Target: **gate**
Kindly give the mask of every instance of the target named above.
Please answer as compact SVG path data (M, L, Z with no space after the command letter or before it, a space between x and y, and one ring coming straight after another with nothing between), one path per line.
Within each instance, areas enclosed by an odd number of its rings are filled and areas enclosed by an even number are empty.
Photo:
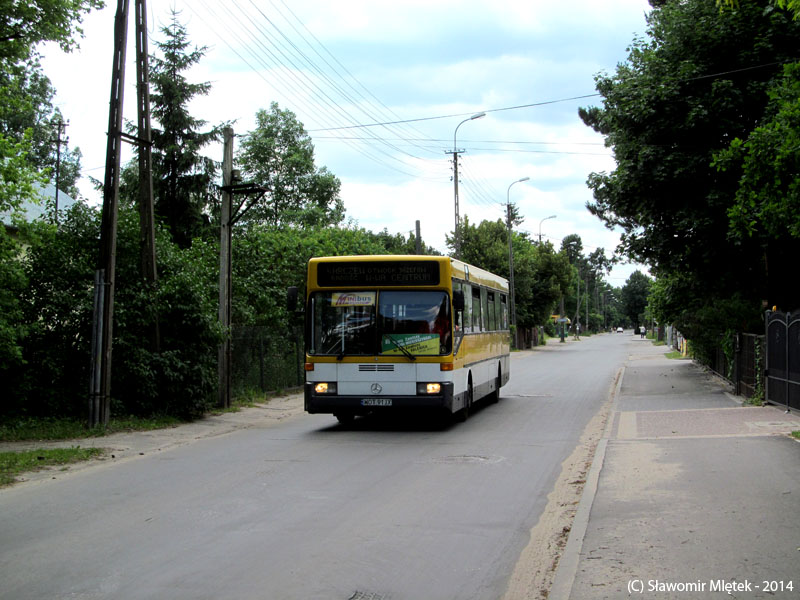
M786 406L787 410L792 409L800 410L800 310L794 313L786 313L767 311L765 320L766 326L766 399L769 403Z

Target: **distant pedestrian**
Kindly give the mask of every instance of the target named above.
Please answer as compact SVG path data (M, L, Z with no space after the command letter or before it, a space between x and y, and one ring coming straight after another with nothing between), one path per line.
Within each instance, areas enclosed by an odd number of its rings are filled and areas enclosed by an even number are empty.
M646 334L646 327L642 325L641 327L640 325L640 335L641 339L644 339Z

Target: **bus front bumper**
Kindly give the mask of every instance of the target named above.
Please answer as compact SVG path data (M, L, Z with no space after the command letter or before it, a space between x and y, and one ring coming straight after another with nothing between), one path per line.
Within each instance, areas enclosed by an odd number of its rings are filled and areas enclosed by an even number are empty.
M344 413L363 414L380 410L444 410L452 413L453 405L453 382L444 382L440 394L410 395L353 396L347 395L325 394L317 394L314 390L314 383L306 383L304 387L304 397L305 411L311 414L324 413Z

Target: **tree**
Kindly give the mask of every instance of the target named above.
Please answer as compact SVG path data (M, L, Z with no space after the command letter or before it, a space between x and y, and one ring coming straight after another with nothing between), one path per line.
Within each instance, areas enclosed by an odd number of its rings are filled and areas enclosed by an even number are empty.
M793 19L800 19L800 0L773 0L773 4L779 8L790 11L793 15ZM739 4L739 0L717 0L717 6L724 6L730 8L738 8Z
M791 289L786 277L769 279L765 264L775 261L778 255L796 256L796 245L782 243L763 249L760 239L730 239L728 213L736 196L740 175L735 168L720 172L713 163L715 155L737 138L744 139L763 121L768 103L767 91L777 76L775 64L793 62L800 42L800 24L781 11L765 11L762 2L742 1L736 11L719 11L714 4L700 0L662 3L648 15L648 40L634 40L626 63L620 64L614 76L597 75L597 88L603 97L603 107L579 110L585 123L606 136L606 143L613 148L618 167L611 173L591 173L588 182L595 198L587 207L610 227L619 227L624 231L618 252L638 262L647 263L658 277L681 274L674 278L686 292L697 293L705 305L737 297L757 314L762 300L785 298Z
M38 62L34 61L11 66L0 72L0 134L16 142L21 142L26 136L30 147L26 155L32 169L51 175L51 180L55 182L55 169L59 167L59 188L74 197L78 195L77 182L80 176L81 149L63 148L57 161L58 128L60 124L66 121L59 110L53 107L52 103L55 93L50 81L43 73Z
M570 234L562 239L561 251L566 255L569 262L572 265L580 267L583 260L582 254L583 250L582 240L578 234Z
M216 174L216 165L213 161L200 155L200 150L211 142L220 140L224 123L202 132L207 123L192 116L188 108L192 99L199 95L207 95L211 87L210 83L189 83L183 73L202 60L206 47L191 49L186 29L178 20L179 13L172 11L172 22L161 29L166 41L155 43L163 57L153 57L150 79L153 90L151 97L152 114L160 127L152 127L152 142L153 183L156 214L166 223L174 241L184 249L202 232L203 216Z
M645 310L648 304L648 299L653 281L640 271L636 270L631 275L626 282L622 289L622 300L624 313L631 323L638 324L643 323Z
M11 64L27 61L34 53L36 45L45 41L55 41L66 53L77 47L76 37L82 36L83 32L79 26L84 15L94 9L102 9L105 5L102 0L3 0L0 12L0 62Z
M740 241L756 237L765 247L773 240L789 238L800 239L800 214L797 209L800 204L800 180L797 176L800 170L800 62L785 66L783 76L769 92L770 102L764 122L751 132L746 140L734 139L729 148L718 153L716 163L721 170L733 170L741 175L734 202L727 211L731 221L731 238Z
M266 223L275 227L301 224L309 227L322 226L340 223L344 216L344 209L339 194L341 183L326 167L317 168L314 163L314 150L312 141L292 111L280 109L277 103L272 102L269 111L259 110L256 115L256 128L244 137L238 155L238 163L242 166L244 180L267 189L265 200L248 212L247 220Z
M515 306L518 326L524 328L533 327L544 324L552 313L555 305L569 285L571 271L565 252L555 253L551 243L536 245L525 233L513 232L512 243L514 260ZM482 222L476 226L465 216L460 232L462 260L507 278L509 274L508 229L502 220ZM448 244L452 247L453 238L447 237Z

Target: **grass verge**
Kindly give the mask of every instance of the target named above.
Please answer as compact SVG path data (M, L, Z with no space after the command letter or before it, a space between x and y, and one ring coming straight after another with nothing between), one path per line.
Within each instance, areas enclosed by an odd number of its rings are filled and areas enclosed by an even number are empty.
M793 431L791 435L796 439L800 440L800 431Z
M135 417L111 419L108 427L88 428L85 422L81 420L62 418L19 418L0 423L0 441L7 442L22 441L79 439L102 437L112 433L127 431L142 431L159 429L179 425L181 421L173 417L154 417L146 419Z
M0 487L10 485L16 482L16 478L20 473L33 471L52 466L66 465L91 459L103 454L103 450L99 448L88 448L72 447L74 448L51 449L47 450L41 449L19 452L0 452Z

